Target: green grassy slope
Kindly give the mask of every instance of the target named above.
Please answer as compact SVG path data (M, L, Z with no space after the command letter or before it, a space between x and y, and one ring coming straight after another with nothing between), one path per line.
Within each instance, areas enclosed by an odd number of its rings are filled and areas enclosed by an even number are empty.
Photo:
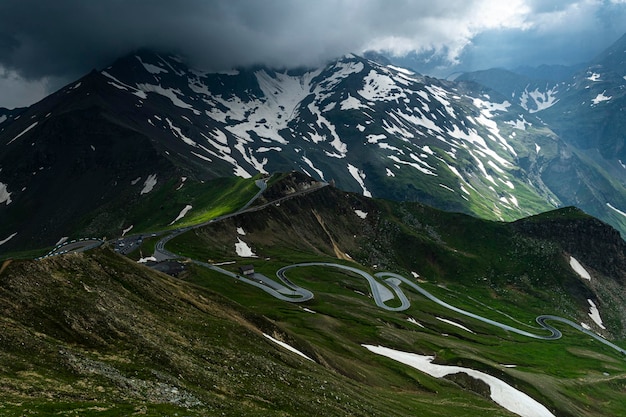
M542 314L555 314L591 325L611 339L624 337L623 291L613 291L623 283L624 266L617 256L624 253L618 233L578 210L567 208L512 224L485 221L460 214L446 213L416 204L398 204L367 199L327 188L303 198L286 201L253 216L246 214L179 237L171 242L169 248L196 259L237 262L223 267L233 270L244 263L253 263L257 271L271 277L278 268L291 263L306 261L348 262L369 271L390 270L410 277L417 272L425 288L451 304L512 326L533 331L535 316ZM256 289L233 281L218 274L194 267L189 279L195 283L217 291L268 317L327 352L340 372L358 379L368 374L355 363L360 343L381 344L403 350L436 355L441 363L456 364L483 370L511 382L563 415L618 415L624 412L619 400L626 375L624 358L616 352L566 326L558 326L565 336L558 341L538 341L514 335L440 307L409 291L412 307L403 313L387 313L376 307L373 300L359 293L370 294L367 285L362 279L323 268L306 268L290 272L290 279L317 294L306 306L318 314L304 314L302 308L278 301ZM593 243L594 234L612 230L602 250L611 267L600 263L592 250L587 253L585 244L567 245L568 241L584 238ZM587 298L599 304L607 331L601 330L589 319ZM576 256L593 275L591 283L581 279L569 265L569 256ZM238 238L246 242L259 258L238 258L234 245ZM473 335L441 321L437 317L451 319L473 330ZM534 223L545 230L545 236L540 236L524 223ZM416 319L424 328L407 323L407 316ZM367 212L366 220L357 216L355 210ZM337 260L338 255L347 255L353 260ZM516 368L503 368L501 364L517 364ZM247 234L238 236L236 228L242 228Z
M291 281L314 292L315 298L301 305L279 301L259 289L191 263L177 279L157 273L102 248L91 253L32 261L6 262L0 271L0 387L0 414L11 416L36 415L113 415L143 413L147 415L346 416L501 416L512 415L489 399L487 387L468 378L457 377L438 379L367 351L361 344L380 345L400 350L436 356L436 363L463 366L488 373L527 393L560 416L600 416L625 414L626 359L614 350L566 326L558 325L564 336L554 342L525 338L449 310L404 287L412 306L403 312L388 312L375 305L366 282L353 274L322 267L300 268L287 272ZM589 297L599 305L607 330L595 329L623 346L624 312L618 303L624 271L623 248L603 224L575 209L564 209L509 224L438 211L422 205L373 200L328 187L191 231L169 242L168 249L201 261L230 262L222 267L234 271L241 265L252 263L257 271L271 277L278 268L295 262L324 261L349 264L370 272L385 270L401 273L448 303L506 324L532 331L537 314L554 314L593 324L587 315ZM581 279L569 265L569 256L575 256L593 276L590 282ZM263 332L284 341L314 360L308 361L267 340ZM234 250L239 238L248 244L258 257L241 259ZM576 240L603 241L599 256ZM268 195L278 194L283 178L271 181ZM471 332L445 322L442 318L466 326ZM288 178L290 189L298 183Z
M300 333L291 330L299 321L314 320L313 315L288 304L280 305L274 314L260 314L261 306L268 310L275 301L260 296L260 305L247 305L228 299L201 285L181 281L153 272L109 252L100 250L88 255L68 255L38 262L16 261L6 266L1 273L0 307L3 311L0 362L2 386L0 412L7 416L40 415L121 415L125 414L206 416L211 415L253 416L298 415L362 416L419 415L429 416L458 415L508 415L487 399L459 389L452 382L434 380L365 352L352 338L368 341L384 340L378 335L386 326L375 325L366 317L369 303L356 302L364 307L353 333L329 343L337 335L336 331L313 338L310 330ZM315 359L314 363L295 355L264 338L261 333L268 333L296 347ZM317 326L326 327L328 322L346 326L343 318L320 315ZM201 283L208 278L203 271L192 272L189 280ZM287 316L294 316L294 322L285 328L274 319Z

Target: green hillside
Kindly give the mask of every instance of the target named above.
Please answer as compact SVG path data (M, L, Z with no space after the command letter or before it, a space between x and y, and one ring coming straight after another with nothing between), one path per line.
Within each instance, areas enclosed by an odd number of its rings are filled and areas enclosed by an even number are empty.
M1 414L9 416L36 415L249 415L407 416L514 415L491 400L489 386L460 372L440 379L368 351L363 344L434 356L436 363L479 370L521 390L559 416L600 416L625 414L626 359L621 353L566 325L552 322L564 334L559 340L538 340L504 330L433 302L405 284L400 284L411 305L405 311L388 311L376 306L368 282L351 272L321 266L303 267L287 271L289 281L314 293L314 299L301 303L284 302L245 282L181 259L184 270L176 278L151 270L105 248L82 254L70 254L38 261L5 261L0 272L0 306L4 331L0 335ZM621 287L624 276L624 243L615 230L575 209L567 208L511 223L490 222L413 203L395 203L365 198L327 187L300 195L294 193L306 180L294 174L273 178L257 209L188 231L167 243L167 249L198 261L222 264L221 268L237 273L239 266L253 264L257 272L271 278L280 267L300 262L321 261L353 266L366 272L390 271L403 275L448 304L480 316L536 334L548 334L534 322L539 314L553 314L586 323L616 344L624 347L625 319ZM590 320L588 298L599 307L606 331ZM570 265L570 257L575 257L593 277L587 282ZM257 257L239 257L234 244L244 241ZM287 344L312 360L302 357L273 342L265 334ZM386 300L388 307L400 307L398 298Z

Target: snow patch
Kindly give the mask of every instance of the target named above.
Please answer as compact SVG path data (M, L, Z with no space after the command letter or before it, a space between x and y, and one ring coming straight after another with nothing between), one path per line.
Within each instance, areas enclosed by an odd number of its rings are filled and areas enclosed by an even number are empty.
M371 193L368 191L364 183L365 175L365 173L354 166L348 163L347 167L349 172L361 187L363 191L363 195L366 197L372 197Z
M8 145L22 136L32 129L36 126L37 126L38 122L37 121L33 123L30 126L25 129L20 133L8 142L7 145Z
M181 183L176 189L176 191L180 190L184 185L186 180L187 180L187 177L181 177Z
M148 72L155 75L161 73L167 73L169 72L165 69L142 61L141 57L137 56L136 57L141 63Z
M0 204L5 203L8 205L12 202L11 198L11 194L8 190L7 185L0 182Z
M130 225L130 226L122 231L122 235L121 235L122 237L126 235L134 226L135 225Z
M239 237L237 237L237 241L238 241L235 245L235 249L238 256L243 257L257 257L257 256L248 245L247 243L242 241Z
M169 225L173 225L175 223L179 220L183 218L192 208L192 206L190 205L186 205L181 211L178 215Z
M153 175L149 175L147 179L145 180L143 188L140 193L140 195L146 194L152 191L154 187L157 183L157 174L151 174Z
M570 256L570 260L569 263L573 270L582 278L590 281L591 280L591 276L590 275L579 262L579 261L574 258L574 257Z
M597 105L602 102L610 100L613 97L611 96L606 96L603 94L607 91L606 90L601 93L597 95L593 100L592 98L592 105Z
M466 331L470 333L475 334L473 331L463 325L460 324L451 320L445 319L440 317L436 317L436 319L448 324L452 325Z
M616 208L609 203L606 203L606 204L609 208L626 217L626 212L620 210ZM0 199L1 201L1 197Z
M176 106L180 108L192 110L194 114L198 115L201 113L195 109L189 104L183 101L179 97L179 95L184 96L180 90L176 89L168 88L164 88L160 85L144 84L138 84L137 86L139 90L143 91L144 93L151 92L156 93L163 96L167 98Z
M366 218L368 215L368 213L361 210L356 209L355 212L356 215L362 219L366 219Z
M521 118L513 121L506 121L503 123L510 125L515 129L524 131L526 130L526 126L532 126L532 124L531 123L526 121L523 115L521 115Z
M157 260L154 256L150 256L150 257L141 258L136 262L141 263L146 263L151 261L152 262L157 262Z
M603 322L600 316L599 310L598 309L594 302L590 299L587 300L590 306L590 309L588 314L589 316L600 328L605 330L606 328L603 324Z
M0 240L0 245L2 245L6 243L10 240L17 235L17 231L6 238L2 240Z
M167 119L166 117L166 122L167 122L171 131L184 142L189 145L195 147L199 146L198 145L197 143L188 137L183 134L181 129L173 124L168 117Z
M284 342L280 341L265 333L263 333L264 336L273 342L294 353L310 361L314 362L315 361L300 351L289 345Z
M316 168L311 160L305 156L303 156L302 159L306 164L318 174L319 178L323 181L325 181L324 173L320 169Z
M359 99L354 97L349 94L348 93L348 98L347 98L340 103L340 109L343 110L357 110L361 108L368 108L368 106L362 103Z
M240 235L245 236L246 234L246 233L242 227L238 227L237 229L237 233Z
M554 88L547 90L541 93L538 88L530 92L526 89L522 94L520 98L520 105L526 110L530 113L534 113L539 112L551 107L560 100L556 98L557 90L555 86ZM535 108L531 105L529 105L529 98L533 103Z
M478 379L486 383L490 388L490 396L493 401L506 409L523 417L556 417L547 408L526 394L518 390L499 379L485 373L471 369L457 366L440 365L432 363L435 358L434 357L399 351L381 346L363 345L369 351L389 358L410 366L436 378L441 378L447 375L459 373L464 373L473 378Z
M58 242L54 245L55 247L60 245L64 243L68 240L68 237L63 237L61 238L60 238Z
M407 321L420 327L425 328L421 323L417 322L414 318L408 316Z
M600 74L593 72L590 76L585 79L592 81L593 82L601 81L600 76Z

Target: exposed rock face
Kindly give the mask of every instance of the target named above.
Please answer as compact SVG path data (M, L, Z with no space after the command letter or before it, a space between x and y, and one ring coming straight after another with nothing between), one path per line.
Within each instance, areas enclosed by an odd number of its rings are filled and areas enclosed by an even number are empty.
M621 237L618 231L607 224L595 218L585 215L580 211L574 208L567 208L553 212L551 218L536 222L533 217L512 223L513 228L523 234L531 237L553 241L559 244L563 250L597 271L622 283L626 282L626 243Z

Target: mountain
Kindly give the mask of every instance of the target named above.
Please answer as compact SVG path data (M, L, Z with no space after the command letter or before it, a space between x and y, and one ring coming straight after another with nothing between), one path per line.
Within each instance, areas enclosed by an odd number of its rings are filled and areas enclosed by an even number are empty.
M543 164L570 149L539 120L521 108L469 86L432 79L350 55L315 70L238 69L228 73L204 73L190 69L178 58L144 51L121 59L108 68L89 74L22 112L19 118L4 125L0 137L0 181L2 189L1 215L11 220L0 225L4 250L48 246L67 236L114 236L139 219L126 216L129 207L139 207L143 196L166 185L173 191L186 179L194 184L224 176L252 177L258 173L299 170L324 181L334 181L340 188L397 200L416 200L448 210L466 212L493 219L515 219L563 204L542 179Z
M626 34L623 37L589 63L588 66L574 76L560 94L558 106L546 112L544 117L561 137L583 149L596 150L605 160L626 160L626 150L624 146L623 135L625 115L624 108L626 89L626 73L624 69L626 65Z
M619 169L599 151L590 152L545 119L566 97L539 111L474 81L441 81L349 54L318 69L241 68L221 74L191 70L180 57L140 51L76 81L29 108L9 113L0 125L0 337L0 415L223 415L434 416L463 415L586 416L624 415L626 308L626 245L618 207L626 207ZM73 238L98 238L99 248L72 254ZM34 258L63 243L49 256Z
M533 339L463 314L463 310L537 334L548 334L533 321L539 313L566 316L610 338L624 337L626 324L622 286L626 271L626 245L615 230L576 209L566 208L511 223L488 221L461 214L443 212L418 203L377 200L327 186L303 195L293 191L307 185L311 178L293 173L272 177L257 210L245 212L178 235L167 248L186 257L178 261L184 270L174 279L121 256L106 247L85 253L2 263L0 277L2 414L7 416L80 414L87 416L108 414L261 416L321 414L335 416L559 415L592 417L624 414L623 383L626 367L623 355L562 323L554 323L564 334L559 340ZM262 290L257 281L235 275L239 267L253 264L258 281L273 277L278 269L304 260L320 264L289 269L287 282L310 290L315 297L305 302L284 302ZM339 264L371 273L393 270L409 279L400 284L380 279L372 287L361 275L329 266ZM384 347L429 364L441 374L432 375L379 355ZM418 284L449 305L436 304L407 283ZM148 239L129 257L133 258L154 246L154 239ZM384 292L386 310L376 303L373 289ZM403 310L395 291L404 292L409 305ZM253 254L241 255L240 246L247 245ZM525 403L526 413L510 411ZM277 285L281 295L291 293Z
M516 96L506 96L469 81L450 82L422 76L404 69L349 55L316 69L279 70L259 67L212 74L189 68L181 58L143 50L120 59L106 69L93 72L20 113L19 119L4 123L0 137L0 214L11 221L0 224L0 240L3 251L50 247L66 237L97 236L115 237L128 227L140 222L141 201L162 191L171 202L183 181L199 187L207 181L223 177L249 178L274 172L301 171L315 178L364 195L402 201L419 201L439 208L499 220L513 220L561 206L575 205L626 233L624 171L617 158L606 160L606 153L594 154L570 138L562 117L547 118L569 100L553 95L565 88L563 84L530 91L526 78L499 70L484 74L504 86L515 86Z
M544 167L543 179L548 188L554 192L559 200L567 204L575 205L617 227L624 233L624 212L623 185L626 181L624 160L626 156L623 137L624 125L624 93L626 89L626 79L624 73L624 64L626 60L626 34L597 57L571 76L556 80L544 80L498 69L466 74L458 79L476 82L497 91L542 119L569 147L569 151L562 153L561 157Z
M8 125L12 121L18 118L21 113L26 109L22 108L18 108L12 109L0 108L0 132L5 129L3 125Z
M537 71L538 73L527 75L522 72L515 72L504 69L496 68L479 71L477 71L461 74L455 81L464 82L471 81L485 86L497 92L526 110L531 113L536 113L546 109L554 105L557 100L555 96L559 86L564 81L558 80L554 80L547 75L543 78L543 72ZM527 73L531 71L524 71Z

